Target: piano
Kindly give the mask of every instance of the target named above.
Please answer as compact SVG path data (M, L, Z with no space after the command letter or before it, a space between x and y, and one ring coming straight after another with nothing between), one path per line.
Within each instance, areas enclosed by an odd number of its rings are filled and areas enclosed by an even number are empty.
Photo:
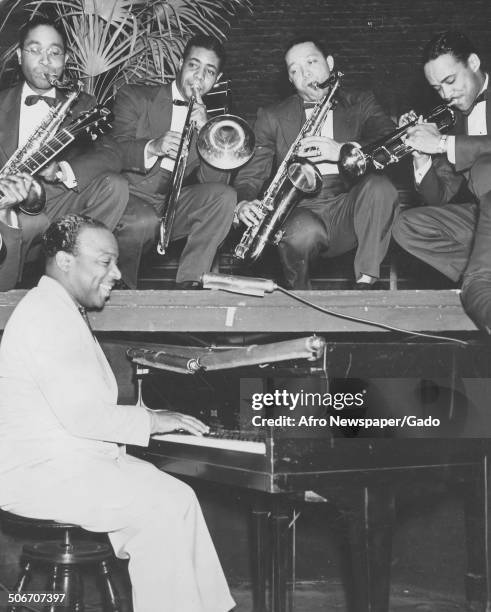
M409 439L378 437L345 437L352 432L325 427L292 427L276 413L271 416L283 425L252 427L251 422L251 406L235 393L234 374L228 372L207 374L207 385L220 390L220 397L199 387L193 391L190 377L185 377L178 394L182 397L194 394L194 401L182 400L190 412L214 425L209 436L197 437L176 433L154 436L147 448L133 447L129 451L161 469L191 482L195 479L241 492L241 499L249 499L251 518L253 612L285 612L291 599L288 561L292 544L292 512L311 502L332 504L343 519L345 534L351 552L352 588L348 589L350 612L389 612L391 545L395 499L399 490L409 491L422 481L451 483L461 490L465 512L468 558L468 570L466 576L466 597L474 604L491 606L488 552L491 548L489 533L489 461L491 442L484 439L461 439L456 443L445 438ZM165 373L166 387L173 390L182 375ZM150 389L144 399L150 406L155 400ZM152 372L150 377L161 376L162 372Z

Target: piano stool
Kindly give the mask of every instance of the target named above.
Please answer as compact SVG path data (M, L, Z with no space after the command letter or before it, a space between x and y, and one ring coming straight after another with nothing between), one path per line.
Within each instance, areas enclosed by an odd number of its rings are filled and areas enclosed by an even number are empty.
M113 551L109 544L92 541L74 541L72 536L75 531L84 531L81 527L71 524L23 517L0 509L0 520L3 526L26 530L52 530L62 534L56 539L47 539L23 546L21 558L21 571L12 591L18 593L25 591L32 576L35 566L41 566L49 572L45 592L66 592L66 597L64 603L45 607L45 611L54 612L61 609L72 612L84 612L83 583L80 571L82 566L93 565L99 572L105 612L122 612L121 606L108 562L113 558ZM19 612L23 609L22 604L8 607L6 612Z

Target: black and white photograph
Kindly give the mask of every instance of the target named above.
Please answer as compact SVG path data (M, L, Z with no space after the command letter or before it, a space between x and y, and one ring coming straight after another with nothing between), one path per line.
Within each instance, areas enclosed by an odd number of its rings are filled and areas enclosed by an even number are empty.
M483 0L25 0L0 0L0 612L491 612L491 198L491 114L491 3Z

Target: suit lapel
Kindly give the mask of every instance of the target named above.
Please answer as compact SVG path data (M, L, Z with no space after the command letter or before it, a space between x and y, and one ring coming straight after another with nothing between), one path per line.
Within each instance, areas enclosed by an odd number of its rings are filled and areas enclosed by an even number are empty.
M17 148L18 144L20 112L20 102L21 98L22 84L20 84L6 91L0 102L0 140L1 146L7 157L10 157Z
M161 88L155 98L149 110L149 125L151 137L164 134L166 132L170 129L172 116L172 94L170 85L164 85Z
M300 97L295 95L291 99L290 103L283 108L283 111L279 119L280 128L283 134L283 136L288 146L296 139L302 127L306 120L306 116L302 101Z

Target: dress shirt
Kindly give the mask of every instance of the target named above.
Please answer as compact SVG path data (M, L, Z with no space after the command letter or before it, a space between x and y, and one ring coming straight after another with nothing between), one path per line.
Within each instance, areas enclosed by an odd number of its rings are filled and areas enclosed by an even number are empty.
M173 81L171 87L173 100L181 100L187 103L184 105L172 105L172 114L170 130L175 132L182 133L184 126L188 110L188 103L185 101L178 88L175 81ZM162 168L172 172L176 161L170 157L166 155L162 157L160 164ZM152 156L148 154L147 150L151 141L149 141L146 146L144 151L145 161L145 168L149 169L157 162L157 156Z
M467 117L467 135L474 136L487 135L486 110L486 101L482 100L475 106ZM449 135L447 139L447 148L446 152L447 158L450 163L455 164L456 159L455 148L455 136ZM419 185L431 166L431 158L425 165L418 170L415 169L415 183ZM489 76L486 73L485 81L483 86L478 95L479 95L488 89Z

